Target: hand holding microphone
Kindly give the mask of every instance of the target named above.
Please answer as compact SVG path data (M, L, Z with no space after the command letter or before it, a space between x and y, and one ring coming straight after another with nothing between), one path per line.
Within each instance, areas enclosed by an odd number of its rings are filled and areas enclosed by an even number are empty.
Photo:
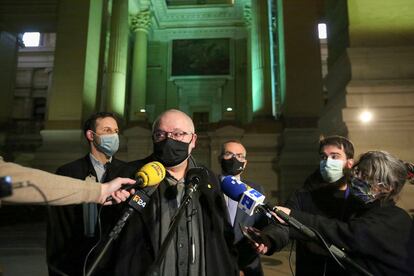
M290 209L284 207L280 207L272 208L268 205L264 203L265 196L259 192L253 189L244 183L238 180L231 176L228 176L223 179L221 183L221 187L224 193L230 198L234 200L239 202L238 207L244 211L250 216L257 210L261 211L265 215L274 222L277 221L286 223L300 231L307 236L311 238L316 238L314 231L313 231L289 215L290 213Z
M164 166L160 162L154 161L144 165L135 175L135 184L124 185L117 195L114 196L119 197L128 196L136 191L126 192L132 189L137 188L143 188L149 186L153 186L159 184L165 177L166 172ZM112 196L108 196L105 202L110 202L115 198Z

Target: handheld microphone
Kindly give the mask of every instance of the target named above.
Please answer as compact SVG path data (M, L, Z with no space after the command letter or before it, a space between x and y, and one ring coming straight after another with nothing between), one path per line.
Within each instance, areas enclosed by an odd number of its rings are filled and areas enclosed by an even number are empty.
M133 188L144 188L144 187L157 185L159 183L165 178L166 172L165 167L159 162L155 161L145 164L135 175L135 177L136 183L131 185L124 185L121 189L125 190L129 190ZM106 201L110 201L113 199L110 195L106 200Z
M95 259L85 275L87 276L91 276L99 263L111 244L116 239L128 220L134 212L134 210L140 212L145 208L146 208L151 199L151 195L155 192L158 186L155 185L159 184L165 177L166 173L165 167L160 163L155 161L145 164L136 174L137 183L128 189L130 189L135 186L141 187L143 189L137 189L135 193L129 198L128 205L124 212L109 234L109 237L102 249ZM108 196L107 200L111 200L113 198Z
M227 176L222 180L221 185L222 191L230 198L234 200L239 202L238 207L244 211L250 216L253 215L256 210L258 210L274 221L274 217L272 216L271 212L273 212L284 221L291 226L297 229L302 232L309 237L316 238L316 234L312 230L284 212L276 208L272 208L264 202L265 196L256 190L252 188L246 184L236 179L232 176Z
M258 210L266 215L271 220L276 223L277 221L274 217L271 212L274 212L280 218L290 226L294 228L309 238L315 241L319 239L323 240L323 238L317 236L317 232L314 231L283 211L276 208L272 208L263 202L265 197L260 193L232 176L227 176L222 180L221 185L222 191L230 198L236 201L239 201L239 208L243 210L250 215L256 210ZM339 248L332 244L327 249L335 259L337 258L342 260L349 264L352 268L363 275L372 276L372 274L351 259Z

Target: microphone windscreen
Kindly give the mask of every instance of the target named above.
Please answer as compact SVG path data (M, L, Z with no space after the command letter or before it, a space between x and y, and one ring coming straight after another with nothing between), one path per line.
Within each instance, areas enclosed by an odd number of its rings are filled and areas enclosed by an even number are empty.
M243 194L247 189L247 187L243 182L239 181L235 178L232 176L227 176L222 179L221 184L221 188L224 194L226 195L233 200L238 201L239 201Z
M142 183L141 186L143 187L157 185L165 178L166 172L165 168L160 162L154 161L144 165L136 174L136 178L138 179L142 179Z

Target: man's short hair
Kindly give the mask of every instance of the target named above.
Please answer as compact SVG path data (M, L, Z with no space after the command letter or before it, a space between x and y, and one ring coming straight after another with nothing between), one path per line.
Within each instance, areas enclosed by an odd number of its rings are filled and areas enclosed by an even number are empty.
M320 140L319 145L319 153L323 153L322 152L323 147L328 146L335 146L339 148L339 149L343 149L346 155L347 159L353 159L354 157L354 147L351 141L346 138L342 136L336 135L332 136L324 137Z
M230 140L226 140L223 144L222 142L221 151L221 155L223 155L225 151L225 145L229 143L236 143L242 145L246 152L245 154L247 155L247 151L246 149L240 140L236 139L228 139Z
M83 128L83 132L85 137L88 130L93 130L91 131L96 132L96 123L97 119L100 119L110 117L114 119L117 123L119 126L119 122L118 119L114 113L110 112L99 112L92 114L84 123Z

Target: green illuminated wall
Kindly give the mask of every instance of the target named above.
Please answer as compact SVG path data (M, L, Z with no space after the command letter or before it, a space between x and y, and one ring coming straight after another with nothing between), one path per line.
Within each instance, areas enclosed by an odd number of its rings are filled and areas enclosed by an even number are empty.
M382 46L387 46L389 45L398 46L414 45L414 0L348 0L349 27L351 47L371 45Z

